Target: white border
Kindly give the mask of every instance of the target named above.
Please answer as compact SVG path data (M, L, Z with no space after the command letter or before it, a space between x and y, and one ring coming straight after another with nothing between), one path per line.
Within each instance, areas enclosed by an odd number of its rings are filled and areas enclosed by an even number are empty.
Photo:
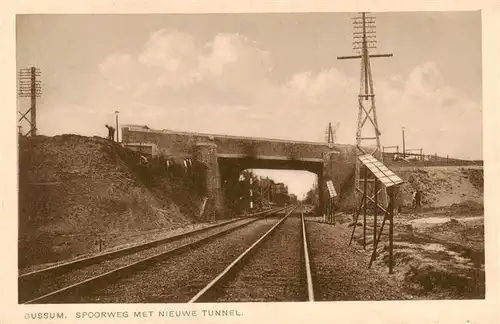
M102 0L72 1L11 0L2 4L0 23L0 76L2 83L0 89L1 124L0 159L0 177L4 183L0 190L1 243L0 290L0 323L23 323L23 312L44 310L59 311L63 310L69 315L75 311L127 310L203 309L206 305L64 305L45 305L31 306L17 305L17 174L15 72L15 13L171 13L238 12L302 12L341 11L345 12L368 11L425 11L482 10L483 32L483 90L484 134L485 186L487 299L475 301L413 301L391 302L326 302L302 304L292 303L262 304L236 304L212 305L211 307L237 308L244 316L221 319L205 317L174 319L151 319L147 322L161 322L174 321L178 322L229 323L373 323L498 323L498 275L499 269L498 256L500 248L498 238L498 187L500 171L498 162L500 149L498 140L500 77L498 62L500 58L499 44L500 14L499 1L350 1L343 5L322 1L264 1L260 0L218 1L178 1ZM129 318L121 320L98 320L84 322L117 323L141 323L147 320ZM80 323L83 321L67 319L58 323ZM49 323L38 319L37 323Z

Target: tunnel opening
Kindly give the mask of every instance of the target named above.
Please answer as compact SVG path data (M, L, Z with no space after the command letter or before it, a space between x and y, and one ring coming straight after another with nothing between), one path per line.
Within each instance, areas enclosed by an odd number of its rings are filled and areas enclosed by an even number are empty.
M219 165L221 180L221 188L224 199L224 208L228 215L242 215L291 204L304 200L308 197L310 202L319 205L319 200L317 188L321 170L321 165L294 164L289 161L267 161L248 163L248 161L219 161ZM270 163L274 167L269 167Z

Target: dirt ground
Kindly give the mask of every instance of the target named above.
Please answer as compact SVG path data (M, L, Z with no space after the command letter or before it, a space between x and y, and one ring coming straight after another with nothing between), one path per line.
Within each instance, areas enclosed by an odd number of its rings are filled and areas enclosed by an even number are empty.
M421 213L411 213L396 215L394 219L394 274L390 275L399 281L405 295L413 299L480 299L485 298L484 216L479 209L472 212L463 208L452 207L426 211ZM358 251L365 252L366 265L361 265L367 267L373 250L373 215L367 215L366 237L365 242L367 248L363 249L363 221L361 216L354 233L351 247ZM373 265L373 269L379 273L388 275L388 221L384 228L377 250L377 258ZM352 214L340 213L336 215L336 225L324 224L334 230L341 228L351 236L353 229ZM308 217L308 221L319 222L324 222L323 217ZM379 214L377 221L377 233L379 233L382 223L382 218Z
M427 212L419 215L400 215L395 217L394 232L394 274L388 275L388 223L385 224L384 230L377 249L377 258L373 265L372 269L380 274L393 277L399 282L405 296L412 299L481 299L485 297L484 217L463 215L458 213L451 217L447 214ZM341 229L349 235L346 236L345 249L352 248L359 252L364 252L366 263L358 266L367 267L373 250L373 216L367 215L366 242L366 249L363 249L363 229L361 220L356 228L351 246L347 247L349 239L353 230L352 215L344 214L338 214L335 225L323 223L322 217L307 217L310 222L321 222L333 231ZM383 221L379 215L377 222L378 234Z
M411 207L412 203L412 192L418 189L422 191L422 203L424 207L429 208L451 207L458 206L471 207L476 210L481 208L483 204L483 170L481 166L472 166L462 167L452 166L438 167L402 167L394 168L393 171L397 174L405 181L400 187L400 198L404 207Z
M402 213L394 215L394 272L393 277L400 282L405 294L413 299L485 299L485 257L484 234L483 183L483 167L469 166L471 167L412 167L400 168L393 170L404 179L405 183L401 185L399 198L402 202ZM366 254L367 267L373 250L373 239L374 219L370 209L368 210L365 241L363 237L363 216L359 216L351 247ZM375 271L388 275L388 223L386 223L377 250L377 258L372 267ZM336 225L323 225L336 228L340 227L351 236L353 229L353 213L337 213L335 217ZM423 191L423 209L417 212L411 209L411 195L416 188ZM309 212L309 221L323 222L323 217L311 217L313 212ZM383 217L379 214L377 220L377 230L380 231Z

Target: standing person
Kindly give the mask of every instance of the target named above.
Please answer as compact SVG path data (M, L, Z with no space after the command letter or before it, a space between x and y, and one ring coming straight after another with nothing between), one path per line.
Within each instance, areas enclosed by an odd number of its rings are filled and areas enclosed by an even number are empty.
M115 129L113 127L106 124L105 127L108 128L108 136L107 138L112 141L114 141L114 135Z
M420 189L419 188L416 192L415 197L415 202L417 211L419 212L421 208L421 201L422 197Z
M416 191L413 191L412 196L412 209L415 210L416 208Z
M396 210L395 214L398 215L400 215L402 211L402 197L400 188L399 186L394 189L394 209Z

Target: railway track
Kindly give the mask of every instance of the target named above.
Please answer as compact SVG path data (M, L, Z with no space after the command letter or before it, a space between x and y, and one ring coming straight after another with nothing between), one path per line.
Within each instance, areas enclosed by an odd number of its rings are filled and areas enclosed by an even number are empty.
M314 301L313 281L311 271L305 224L302 210L299 217L292 215L293 209L242 253L207 285L188 301L190 302L252 302L261 301L265 302L288 301Z
M250 215L242 219L236 219L201 229L119 250L91 257L80 259L74 261L18 276L19 298L19 303L47 303L66 302L62 296L77 295L83 291L90 291L103 285L107 285L120 278L127 276L158 262L188 250L204 244L224 235L228 234L253 223L264 217L279 213L287 207Z
M160 261L147 264L141 267L137 267L124 274L117 274L92 285L85 285L77 290L64 292L50 299L50 303L168 303L187 302L193 296L248 247L278 221L284 215L280 213L280 215L261 218L251 223L212 240L208 240L191 246Z

